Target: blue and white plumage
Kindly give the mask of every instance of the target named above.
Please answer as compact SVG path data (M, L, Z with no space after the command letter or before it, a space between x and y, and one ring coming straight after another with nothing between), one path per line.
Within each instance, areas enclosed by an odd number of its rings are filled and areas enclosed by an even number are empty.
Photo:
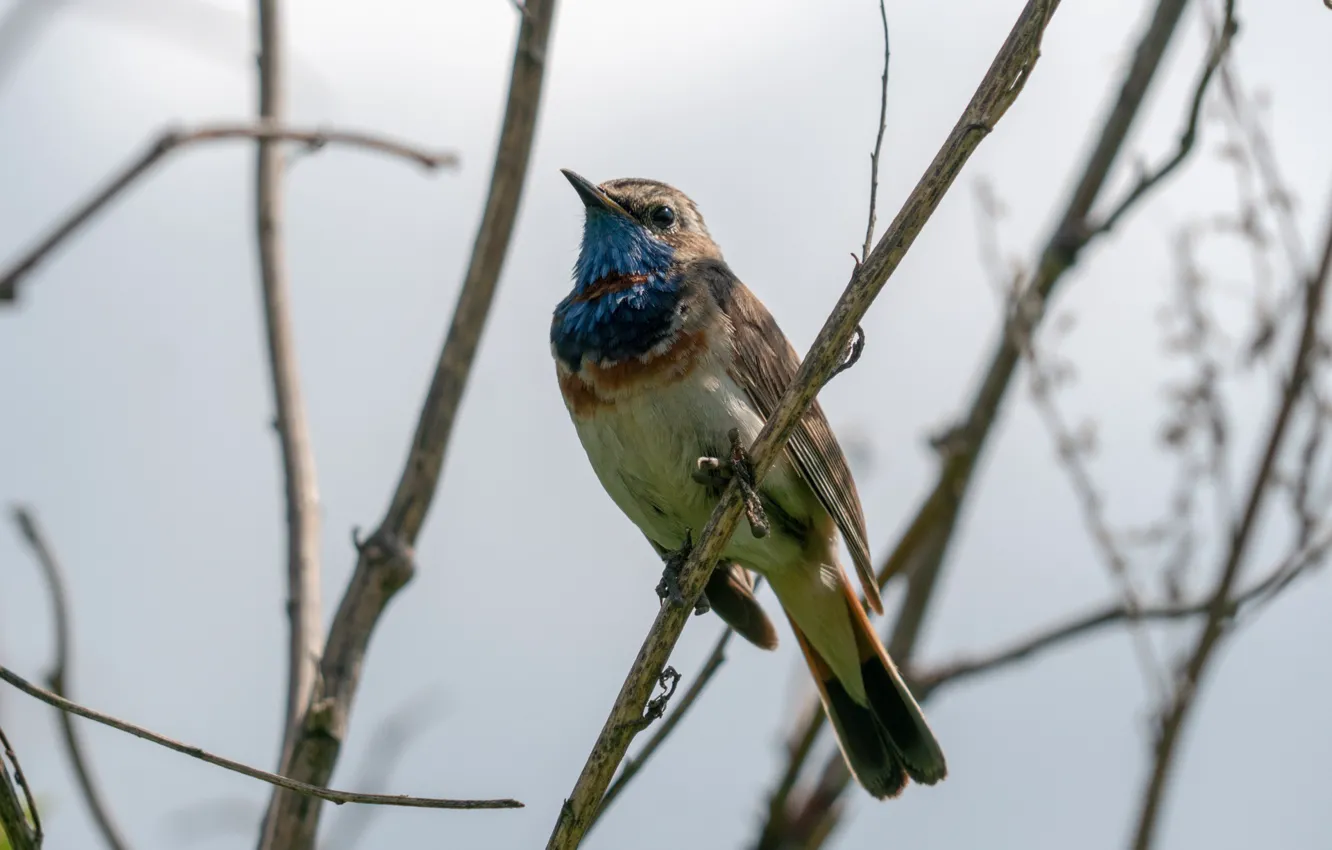
M557 305L551 324L551 343L562 394L591 465L612 500L662 554L681 548L690 532L703 528L716 503L718 492L693 480L699 457L727 457L731 428L749 446L798 367L799 359L762 303L730 272L693 202L669 185L638 179L614 180L598 186L566 170L587 211L573 291ZM711 607L750 641L767 649L776 646L776 631L753 596L748 569L769 580L794 629L852 772L873 796L897 795L909 777L931 785L947 774L944 758L918 707L872 629L837 558L837 532L846 540L869 605L881 611L856 487L826 419L816 403L760 486L760 497L773 530L759 539L743 523L729 542L705 592Z

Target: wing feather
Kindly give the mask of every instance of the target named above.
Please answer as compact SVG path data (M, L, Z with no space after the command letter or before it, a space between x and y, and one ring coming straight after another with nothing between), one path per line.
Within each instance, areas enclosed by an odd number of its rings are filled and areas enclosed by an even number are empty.
M715 262L700 270L707 276L712 295L733 326L733 364L731 378L743 387L762 417L769 417L801 365L799 357L763 303L721 263ZM882 602L869 550L863 512L856 487L844 455L817 400L810 407L788 442L787 450L801 474L835 522L848 546L867 601L875 612L882 613Z

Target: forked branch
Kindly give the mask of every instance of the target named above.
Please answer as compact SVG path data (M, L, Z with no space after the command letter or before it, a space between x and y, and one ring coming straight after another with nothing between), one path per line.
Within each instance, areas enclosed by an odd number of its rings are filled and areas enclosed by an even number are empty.
M366 540L357 542L358 559L324 644L314 691L303 713L288 775L311 785L327 784L340 755L371 635L388 603L415 573L414 547L435 494L459 406L503 266L519 206L535 134L555 0L527 0L517 41L507 102L490 187L474 247L450 325L395 492L377 529ZM260 850L312 850L321 809L318 801L279 791L270 800Z

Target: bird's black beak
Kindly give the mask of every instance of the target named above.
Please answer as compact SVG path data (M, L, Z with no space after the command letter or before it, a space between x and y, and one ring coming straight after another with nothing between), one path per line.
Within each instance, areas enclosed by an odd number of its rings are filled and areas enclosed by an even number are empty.
M611 198L602 190L590 181L569 169L561 169L562 174L566 177L582 200L588 210L599 209L633 218L621 205Z

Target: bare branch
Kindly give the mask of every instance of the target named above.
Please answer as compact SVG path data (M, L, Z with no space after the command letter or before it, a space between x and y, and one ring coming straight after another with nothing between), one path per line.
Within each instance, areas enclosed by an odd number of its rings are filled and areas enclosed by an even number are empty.
M7 839L11 850L40 850L44 837L38 811L29 785L8 739L0 727L0 745L4 749L0 756L0 834ZM13 764L14 776L12 781L7 764ZM23 800L19 799L19 790L22 790Z
M278 772L286 774L304 711L314 685L322 636L319 501L315 458L301 388L294 340L289 275L285 253L285 193L283 187L285 158L277 140L260 138L257 142L255 210L256 238L267 348L275 410L274 426L278 436L282 463L287 530L287 592L286 609L288 620L287 689ZM259 40L258 65L259 120L266 124L279 124L285 116L285 84L282 13L277 0L257 0Z
M1133 841L1134 850L1147 850L1152 846L1161 806L1180 737L1213 654L1228 630L1231 595L1244 565L1249 546L1273 482L1273 475L1295 408L1304 393L1319 342L1318 327L1327 288L1332 281L1332 210L1329 206L1324 246L1317 267L1309 272L1303 284L1304 300L1301 333L1292 354L1284 387L1275 409L1265 446L1249 484L1244 510L1232 529L1217 582L1211 596L1207 618L1191 654L1181 672L1173 697L1163 713L1155 747L1154 765L1143 794Z
M398 795L367 794L339 791L316 786L267 772L208 752L198 747L182 743L146 729L86 707L32 684L5 667L0 666L0 679L27 694L60 710L91 720L218 767L253 778L302 795L339 804L350 803L436 809L494 809L523 808L523 803L510 799L468 800L433 798Z
M431 152L391 138L371 133L336 129L297 129L262 122L258 123L211 123L192 128L172 128L163 131L139 154L88 199L70 212L44 237L0 274L0 304L16 299L18 284L88 221L173 151L198 144L227 140L282 140L300 143L312 151L333 144L373 151L418 163L428 170L457 167L458 157L451 152Z
M395 493L377 530L359 547L357 563L329 630L313 695L304 716L288 775L317 786L328 782L341 750L371 633L389 601L414 575L413 549L436 490L460 402L503 265L516 218L535 133L555 0L528 0L517 40L507 104L486 206L451 325L436 367ZM315 802L277 791L271 800L260 850L309 850L313 847L321 806Z
M972 153L1020 93L1038 57L1041 39L1058 0L1029 0L967 108L871 255L859 266L785 393L749 450L759 483L837 362L841 361L856 327ZM613 775L635 733L634 725L718 558L738 523L741 513L740 485L732 478L678 578L686 605L663 604L648 634L569 798L565 801L548 844L548 850L577 847L596 813Z
M1235 12L1235 0L1226 0L1224 19L1214 36L1207 58L1196 85L1184 128L1180 135L1175 153L1161 165L1149 173L1141 175L1133 188L1098 224L1091 228L1091 235L1095 236L1111 231L1122 217L1135 206L1140 199L1168 177L1185 161L1194 148L1203 102L1216 71L1228 52L1238 28Z
M881 587L898 574L909 576L906 594L888 642L888 651L901 665L909 662L940 576L942 567L982 452L1020 359L1020 351L1012 334L1001 334L989 365L965 415L938 440L941 467L937 480L878 572ZM1075 266L1079 253L1093 237L1085 221L1112 170L1183 13L1188 0L1159 0L1150 22L1139 41L1116 100L1100 128L1097 141L1057 225L1032 268L1036 269L1021 298L1030 308L1028 333L1032 333L1044 314L1044 306L1066 272ZM796 783L784 780L770 798L770 818L760 830L763 836L789 837L786 828L797 821L814 829L835 808L822 794L805 802L823 810L823 816L796 812L787 803ZM821 711L802 714L803 729L791 737L796 740L813 739L825 722ZM803 765L790 763L783 770L785 777L797 776ZM830 770L842 770L844 788L850 773L830 762ZM774 814L788 820L783 825L770 822ZM803 762L811 748L799 753Z
M69 697L68 683L72 638L72 628L63 569L32 514L25 507L17 506L13 510L14 520L40 567L47 584L52 601L55 630L55 659L46 677L47 687L61 697ZM112 850L127 850L129 845L115 821L88 764L85 754L86 750L70 715L58 712L63 741L82 796L105 843Z
M880 0L879 5L883 29L884 45L884 62L881 80L881 99L878 129L874 149L871 155L871 169L869 203L866 234L861 259L868 257L873 244L873 234L875 226L878 179L878 169L883 138L886 126L886 114L888 79L890 60L889 30L884 0Z
M1078 638L1113 625L1134 621L1143 623L1186 620L1212 611L1212 600L1205 599L1188 604L1145 606L1135 612L1126 602L1113 603L1039 632L1010 646L973 658L962 658L910 676L912 691L922 703L933 696L940 687L985 674L993 673L1030 659L1036 654L1062 646ZM1303 572L1326 558L1332 539L1330 534L1317 543L1308 546L1270 571L1267 577L1227 601L1225 617L1234 619L1247 607L1264 604L1287 587Z

